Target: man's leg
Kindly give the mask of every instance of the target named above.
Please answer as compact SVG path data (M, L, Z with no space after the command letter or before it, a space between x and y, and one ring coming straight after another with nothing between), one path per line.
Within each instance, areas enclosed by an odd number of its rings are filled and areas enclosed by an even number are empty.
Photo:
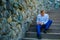
M45 28L44 32L45 34L47 30L48 30L52 23L52 20L50 20L45 24Z
M40 38L41 38L41 25L37 24L36 28L37 30L37 37Z

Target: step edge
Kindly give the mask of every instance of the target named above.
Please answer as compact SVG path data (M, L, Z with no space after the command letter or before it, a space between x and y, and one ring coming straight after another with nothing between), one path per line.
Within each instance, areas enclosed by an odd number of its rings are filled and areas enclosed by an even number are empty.
M60 33L45 33L48 34L58 34L59 36ZM37 32L25 32L28 33L32 33L37 34ZM42 32L41 34L46 34Z

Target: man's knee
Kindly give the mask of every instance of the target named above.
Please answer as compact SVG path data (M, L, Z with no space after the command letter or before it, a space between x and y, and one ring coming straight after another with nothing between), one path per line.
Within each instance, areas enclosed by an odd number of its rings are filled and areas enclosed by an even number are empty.
M49 20L49 22L51 25L53 21L51 20Z
M48 25L52 24L52 20L50 20L45 24Z

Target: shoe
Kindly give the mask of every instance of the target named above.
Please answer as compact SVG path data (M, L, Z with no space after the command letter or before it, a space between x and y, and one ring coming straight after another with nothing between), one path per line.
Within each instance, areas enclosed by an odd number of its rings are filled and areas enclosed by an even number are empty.
M45 33L47 33L47 31L42 31Z
M43 38L41 36L37 36L38 40L39 39Z

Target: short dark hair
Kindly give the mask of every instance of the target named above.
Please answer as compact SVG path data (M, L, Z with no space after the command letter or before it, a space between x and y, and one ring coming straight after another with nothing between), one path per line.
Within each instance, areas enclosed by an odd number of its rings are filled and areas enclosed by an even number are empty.
M43 11L45 10L41 10L41 14Z

